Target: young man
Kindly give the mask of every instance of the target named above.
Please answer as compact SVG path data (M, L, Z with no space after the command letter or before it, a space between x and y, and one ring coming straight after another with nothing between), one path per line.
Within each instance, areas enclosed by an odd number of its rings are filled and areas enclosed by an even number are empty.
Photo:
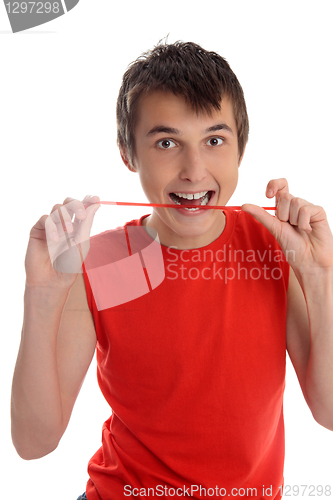
M110 500L133 496L254 497L280 498L282 493L284 452L283 395L285 380L285 357L287 348L306 400L317 422L333 431L333 292L332 288L333 241L324 210L290 194L286 179L270 180L265 194L277 204L276 217L253 205L244 205L241 211L202 209L200 205L225 206L237 186L238 171L248 138L248 123L243 91L225 59L190 42L158 46L131 65L124 76L117 107L118 141L123 161L130 170L137 173L150 203L173 204L178 208L155 207L152 214L125 225L127 242L134 227L158 231L166 274L161 284L134 299L109 308L97 306L98 284L91 273L97 260L103 273L113 247L112 230L94 238L82 274L77 274L81 261L73 271L59 272L51 264L48 247L63 245L63 223L75 249L88 238L99 198L89 196L81 202L69 198L53 208L51 217L43 216L32 229L26 257L27 280L23 334L13 381L12 413L13 441L20 456L27 459L40 458L56 448L68 424L74 404L97 344L98 378L101 389L113 412L103 427L102 446L89 462L89 479L86 490L87 500ZM85 258L88 250L82 245L80 260ZM109 283L117 291L118 282Z

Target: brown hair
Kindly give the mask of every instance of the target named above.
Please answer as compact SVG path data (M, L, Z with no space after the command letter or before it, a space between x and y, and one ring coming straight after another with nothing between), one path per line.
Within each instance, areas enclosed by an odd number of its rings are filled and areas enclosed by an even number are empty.
M172 92L176 95L184 97L197 113L202 112L210 113L213 108L219 110L221 101L224 95L228 96L232 103L237 129L239 155L242 155L248 139L249 125L244 94L236 76L225 59L216 53L207 51L195 43L190 42L186 43L178 41L173 44L160 43L153 49L143 54L130 65L124 75L117 102L117 142L119 146L127 151L128 159L132 166L135 152L135 140L134 131L136 123L136 111L140 96L146 92L159 90Z

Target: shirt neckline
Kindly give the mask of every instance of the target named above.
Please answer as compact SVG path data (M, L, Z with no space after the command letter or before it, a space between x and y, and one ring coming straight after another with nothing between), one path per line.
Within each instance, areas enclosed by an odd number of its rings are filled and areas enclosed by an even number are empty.
M227 210L224 212L225 216L225 226L220 236L207 245L199 248L186 249L189 252L194 251L199 252L197 251L203 252L208 250L216 250L222 247L230 238L234 230L235 225L237 216L239 212L235 211ZM184 249L179 249L173 246L169 247L161 244L162 249L166 252L168 248L172 248L176 252L183 252L186 250ZM138 221L138 225L144 227L142 221L151 214L146 214L141 217Z

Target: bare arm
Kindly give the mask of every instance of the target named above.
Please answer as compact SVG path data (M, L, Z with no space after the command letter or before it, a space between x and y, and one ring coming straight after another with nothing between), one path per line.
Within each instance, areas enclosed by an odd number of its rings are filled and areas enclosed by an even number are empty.
M276 197L276 216L272 217L262 209L253 205L242 206L268 229L277 240L285 254L292 268L290 275L288 294L287 327L287 346L289 355L297 374L306 401L316 421L329 430L333 430L333 263L333 236L328 223L326 214L322 207L314 205L300 198L290 195L286 179L275 179L268 183L266 193L267 198Z
M305 277L300 276L301 286L293 272L291 272L291 279L288 294L287 339L287 349L301 386L305 398L316 421L329 430L333 430L333 397L332 393L333 379L333 332L332 328L333 322L333 312L332 308L333 298L333 280L330 272L326 271L322 273L318 273Z
M96 336L93 321L88 307L82 274L62 274L55 271L51 265L46 242L45 231L45 215L33 228L28 247L26 262L27 282L24 300L24 318L21 341L13 379L11 408L12 418L12 439L18 454L25 459L36 459L48 454L56 448L68 424L75 401L93 356L96 343ZM87 220L86 225L89 230L96 207L91 207L90 214L85 214L82 218Z

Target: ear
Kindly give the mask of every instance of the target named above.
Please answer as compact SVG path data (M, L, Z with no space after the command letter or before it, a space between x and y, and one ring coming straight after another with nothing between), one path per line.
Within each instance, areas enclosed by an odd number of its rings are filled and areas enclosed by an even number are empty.
M130 171L135 172L136 172L136 170L132 164L129 158L126 148L122 145L120 145L119 148L120 154L123 161L126 166Z

